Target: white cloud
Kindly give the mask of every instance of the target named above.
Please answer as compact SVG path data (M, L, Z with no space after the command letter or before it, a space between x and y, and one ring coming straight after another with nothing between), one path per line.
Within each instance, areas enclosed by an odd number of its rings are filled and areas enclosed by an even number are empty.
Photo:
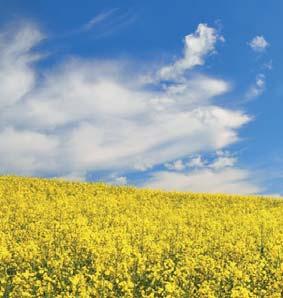
M189 159L186 163L185 160L180 159L167 163L164 164L164 167L169 170L174 171L182 171L186 170L190 168L193 169L198 169L203 168L218 170L222 169L226 167L232 167L236 164L237 160L238 159L234 156L228 151L217 150L214 155L214 159L210 161L206 160L199 154L193 157L189 158Z
M259 73L256 77L255 83L252 84L249 88L245 96L246 99L249 100L257 97L261 95L262 95L265 90L266 81L266 77L264 73ZM255 36L249 43L250 47L255 51L257 52L261 52L265 51L268 46L270 46L270 45L265 39L263 36ZM271 60L261 66L265 70L271 70L272 68L272 60Z
M151 161L143 159L137 158L135 164L134 162L133 168L134 170L143 172L144 171L148 170L152 168L154 163Z
M177 160L171 163L165 163L164 166L168 169L170 170L181 171L185 169L185 166L182 160Z
M249 89L246 94L246 99L252 99L257 97L263 94L263 93L265 89L266 82L266 78L264 74L258 74L256 78L255 82Z
M191 69L196 66L204 64L204 58L209 54L215 52L215 45L218 40L223 40L217 33L217 31L213 28L209 27L205 24L199 24L197 29L195 33L187 35L185 39L184 57L178 60L171 65L165 66L161 68L158 74L159 79L164 80L175 80L181 77L185 71Z
M21 30L19 31L15 28L10 28L0 34L0 108L12 105L17 102L33 88L36 80L36 74L32 67L32 63L40 57L32 52L32 47L43 39L43 35L39 32L35 26L30 24L21 24Z
M118 173L118 182L126 182L124 174L128 171L144 170L173 161L175 170L181 170L184 165L182 158L203 151L211 151L225 148L239 139L237 130L249 121L250 117L243 112L221 107L214 103L214 97L221 95L229 90L229 83L221 79L197 74L186 77L183 71L204 63L204 56L213 51L217 37L215 30L204 25L200 25L194 34L187 36L185 57L173 65L172 75L182 75L182 81L172 82L163 88L158 82L157 88L150 88L138 79L144 74L139 72L137 65L132 66L120 61L103 61L75 59L65 61L42 73L42 80L36 80L38 73L36 68L31 62L37 57L31 51L43 37L36 27L27 26L12 36L1 35L2 43L0 51L8 54L0 56L1 75L8 83L0 85L1 102L0 107L0 164L1 172L65 177L69 179L83 179L85 173L101 170ZM180 175L180 181L176 185L182 188L181 181L196 181L195 176ZM204 169L200 173L209 177L214 174L219 178L223 177L212 169ZM244 179L243 170L228 173L240 176ZM194 167L200 167L202 160L195 160ZM230 185L238 185L229 181ZM150 64L147 71L151 72Z
M169 190L176 190L198 192L225 193L232 193L251 194L260 192L262 190L254 180L252 174L247 170L236 167L237 158L230 153L229 151L217 150L212 160L206 160L200 155L190 158L188 162L181 160L165 164L165 166L168 170L155 172L150 174L148 179L143 182L142 186L158 189Z
M79 181L83 182L86 181L86 173L82 172L72 172L65 175L58 177L53 177L55 178L71 181Z
M69 33L69 35L77 34L79 33L90 32L94 33L94 36L96 39L99 38L111 35L111 34L125 26L127 26L136 20L136 15L134 11L130 9L124 10L118 8L114 8L99 13L90 19L87 23L83 24L80 28Z
M114 184L121 185L126 185L127 183L127 178L124 176L120 176L118 177L114 180Z
M262 189L256 185L252 180L252 175L246 170L235 168L225 168L215 171L214 169L200 169L187 173L170 172L166 171L157 172L152 174L149 180L145 182L142 186L158 189L183 191L217 193L252 194L259 193Z
M279 193L265 193L261 195L264 197L269 197L281 199L283 198L283 195Z
M17 130L11 127L5 127L0 132L0 166L1 172L8 173L13 173L29 175L36 173L41 174L47 173L57 167L56 164L56 152L60 149L59 144L58 136L54 135L50 135L33 131L20 129Z
M199 168L205 169L203 168L218 170L222 169L226 167L233 167L235 166L237 162L237 158L234 156L228 151L217 150L214 155L214 157L211 161L206 160L199 154L193 157L189 158L189 159L186 163L182 160L178 160L170 163L166 163L165 166L168 170L178 170L180 171L190 169L201 169Z
M202 159L201 155L197 155L196 157L191 158L187 165L188 167L195 168L201 168L205 166L206 162L206 161Z
M265 63L264 62L263 68L268 70L272 70L273 66L273 61L271 60L269 61Z
M237 158L231 155L229 152L218 151L216 152L217 156L214 160L209 166L209 167L213 169L218 170L228 167L232 167L236 164L237 160Z
M127 185L128 181L126 176L120 176L116 173L113 173L105 177L104 178L104 182L106 182L113 185Z
M88 31L92 29L96 26L112 16L112 15L118 10L114 8L114 9L109 10L104 12L102 12L95 16L87 23L83 26L82 30L84 31Z
M249 43L250 46L254 51L259 52L263 52L269 45L269 43L267 42L263 36L255 36Z

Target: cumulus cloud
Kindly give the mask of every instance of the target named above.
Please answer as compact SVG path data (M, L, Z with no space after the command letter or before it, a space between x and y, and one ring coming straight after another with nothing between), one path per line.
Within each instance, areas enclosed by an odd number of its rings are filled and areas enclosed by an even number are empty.
M220 107L215 102L214 98L227 92L231 86L225 80L201 74L186 76L184 71L204 63L205 56L215 50L215 43L218 38L216 31L201 23L196 32L186 37L185 57L172 64L169 77L183 76L181 81L173 81L165 87L154 81L155 89L138 79L143 75L136 67L120 61L102 61L75 58L64 61L41 74L41 80L37 80L38 71L33 62L41 56L32 49L44 38L36 26L27 25L12 33L1 33L0 65L4 65L0 71L5 83L0 83L0 168L2 173L30 174L83 179L86 173L94 171L105 171L119 173L119 182L125 182L124 175L127 171L144 171L165 163L173 165L175 169L180 169L184 166L178 160L201 151L220 150L239 140L237 131L251 119L243 112ZM151 65L148 65L148 73L152 72ZM158 73L163 73L162 66Z
M258 73L256 77L255 82L251 85L246 93L245 98L248 100L255 98L261 95L262 95L265 90L266 82L266 75L263 73ZM249 46L256 52L264 52L270 45L265 39L263 36L256 36L249 42ZM269 61L263 64L262 66L263 72L265 72L264 70L271 70L272 68L272 60L269 60Z
M269 45L269 44L265 39L263 36L255 36L249 43L250 47L255 51L257 52L261 52L265 51L265 50Z
M185 39L184 56L173 63L173 64L162 67L159 71L158 75L159 79L164 80L175 80L181 77L185 71L189 70L196 66L204 64L205 60L204 60L207 55L215 51L215 45L218 40L224 40L218 34L216 30L210 27L205 24L199 24L195 32L186 36Z

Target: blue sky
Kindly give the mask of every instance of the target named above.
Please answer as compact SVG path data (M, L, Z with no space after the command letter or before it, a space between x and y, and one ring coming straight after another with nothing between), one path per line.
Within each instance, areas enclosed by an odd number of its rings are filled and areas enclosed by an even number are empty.
M238 193L283 194L282 181L283 177L282 98L282 51L283 43L280 37L283 13L283 4L278 1L269 2L263 1L179 1L175 2L163 1L76 1L18 1L1 1L0 24L0 117L0 169L3 174L7 173L86 180L101 180L118 184L133 184L146 187L183 190Z

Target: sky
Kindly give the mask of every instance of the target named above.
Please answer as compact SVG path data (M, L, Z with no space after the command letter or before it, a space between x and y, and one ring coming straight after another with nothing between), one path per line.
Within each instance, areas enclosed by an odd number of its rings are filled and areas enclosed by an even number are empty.
M113 184L182 191L272 195L283 195L283 119L282 115L283 105L283 65L281 29L283 24L283 3L279 1L248 0L228 1L189 0L167 1L86 1L0 0L0 174L64 178L69 180L102 181Z

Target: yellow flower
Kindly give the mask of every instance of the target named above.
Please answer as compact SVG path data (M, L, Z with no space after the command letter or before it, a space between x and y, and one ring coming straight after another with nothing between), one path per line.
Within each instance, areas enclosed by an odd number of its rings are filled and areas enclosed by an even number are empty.
M22 297L194 297L280 297L283 285L283 227L282 223L283 201L277 199L248 196L235 196L156 191L138 189L131 187L116 187L98 183L73 183L55 180L1 176L0 184L0 296L13 298Z

